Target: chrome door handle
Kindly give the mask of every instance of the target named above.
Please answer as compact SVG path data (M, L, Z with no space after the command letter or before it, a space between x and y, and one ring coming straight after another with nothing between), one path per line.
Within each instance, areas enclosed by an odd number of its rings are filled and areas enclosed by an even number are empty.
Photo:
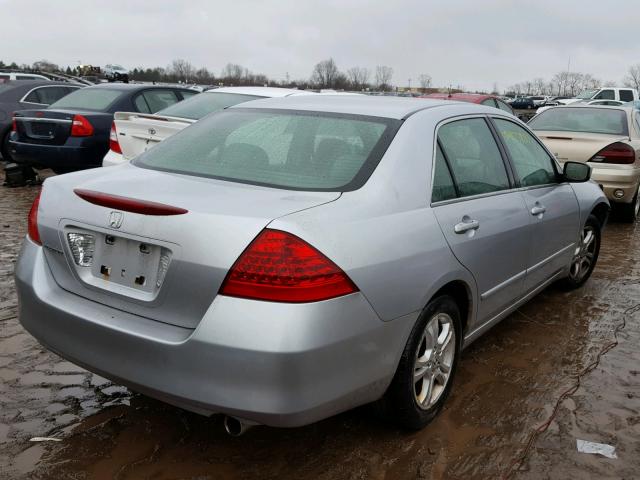
M546 208L542 206L534 206L531 210L531 215L536 216L537 216L546 212Z
M471 230L476 230L480 227L479 221L475 220L464 220L460 223L459 223L454 226L454 230L456 234L461 234Z

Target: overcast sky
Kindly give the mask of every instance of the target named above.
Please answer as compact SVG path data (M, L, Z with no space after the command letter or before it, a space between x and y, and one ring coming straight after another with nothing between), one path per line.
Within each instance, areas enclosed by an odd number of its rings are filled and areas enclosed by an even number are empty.
M128 68L166 66L175 58L185 58L198 67L205 66L218 75L227 62L238 63L257 73L263 73L275 79L284 79L288 71L291 79L308 78L315 63L332 56L342 71L356 65L374 70L376 65L388 65L394 68L394 83L405 86L410 78L416 87L420 73L429 73L435 86L461 85L468 89L490 89L496 82L501 90L515 83L539 76L547 78L566 68L570 56L572 71L591 73L599 79L620 81L631 64L640 63L638 0L608 0L604 3L584 0L451 0L447 1L407 0L369 2L357 0L189 0L109 0L0 0L0 60L5 62L30 63L44 58L61 65L121 63Z

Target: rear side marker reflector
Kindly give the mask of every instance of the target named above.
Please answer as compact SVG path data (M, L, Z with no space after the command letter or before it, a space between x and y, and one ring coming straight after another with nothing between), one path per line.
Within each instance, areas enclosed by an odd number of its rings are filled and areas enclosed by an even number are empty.
M291 303L315 302L329 299L357 292L359 290L344 271L314 247L293 234L277 230L265 229L260 233L240 256L230 270L219 292L223 295L250 299Z
M113 209L146 215L161 216L179 215L188 213L188 210L181 208L159 203L103 193L90 190L78 189L74 189L74 193L86 201L93 204Z

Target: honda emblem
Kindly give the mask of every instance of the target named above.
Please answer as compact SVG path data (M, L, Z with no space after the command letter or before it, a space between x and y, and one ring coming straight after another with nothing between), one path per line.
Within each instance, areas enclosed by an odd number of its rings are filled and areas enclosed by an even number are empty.
M123 217L124 217L123 213L118 211L113 211L110 213L109 220L109 225L111 228L118 229L121 227L123 221Z

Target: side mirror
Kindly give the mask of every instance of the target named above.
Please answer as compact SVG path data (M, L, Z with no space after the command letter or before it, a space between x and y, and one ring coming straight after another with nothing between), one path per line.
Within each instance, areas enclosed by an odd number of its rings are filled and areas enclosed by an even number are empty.
M584 182L588 181L591 177L591 166L585 163L568 161L570 162L564 163L563 172L564 179L569 182Z

